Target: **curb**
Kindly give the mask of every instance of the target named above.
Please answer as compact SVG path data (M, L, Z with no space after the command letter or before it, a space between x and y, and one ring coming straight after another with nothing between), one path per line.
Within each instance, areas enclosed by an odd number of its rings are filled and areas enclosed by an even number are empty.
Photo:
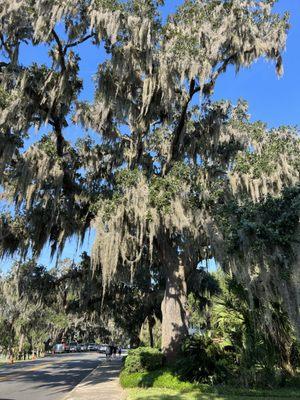
M95 371L99 368L101 364L101 360L99 360L99 364L86 376L67 394L60 400L67 400L70 395L71 397L71 395L80 385L84 383L84 381L88 379L89 377L93 375Z

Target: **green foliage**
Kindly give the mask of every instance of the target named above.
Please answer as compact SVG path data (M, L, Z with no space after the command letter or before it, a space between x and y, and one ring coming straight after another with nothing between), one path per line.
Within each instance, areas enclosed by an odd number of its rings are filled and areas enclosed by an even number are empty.
M174 164L169 174L164 177L154 175L149 185L150 196L149 199L152 206L163 212L168 213L170 212L170 207L172 200L174 200L175 196L182 192L185 186L192 182L193 176L191 167L183 163L178 163Z
M200 268L190 275L188 282L188 302L189 324L190 328L203 329L210 329L210 313L209 311L212 304L212 299L218 294L220 294L220 290L219 283L215 276L207 272L204 268Z
M130 187L134 186L138 183L141 173L137 168L133 170L125 169L124 169L117 172L115 177L117 185L122 189L130 188Z
M253 251L264 250L267 254L273 252L273 249L278 246L283 249L286 257L293 257L291 245L296 241L296 231L298 227L299 216L298 215L300 206L299 202L300 186L297 185L293 187L287 187L283 189L281 196L277 197L268 196L264 201L258 203L254 203L248 200L241 204L233 200L233 201L216 206L216 217L220 227L224 233L225 242L227 246L228 253L235 251L242 251L241 244L242 246L241 237L249 238L248 244Z
M148 346L153 347L159 349L161 349L162 324L160 320L156 317L156 318L150 315L146 319L143 324L140 330L140 334L139 337L141 341L141 346L147 347ZM159 297L158 300L156 304L156 308L155 312L160 311L159 308L160 304L159 303L161 299Z
M149 347L140 347L136 349L130 350L125 360L125 370L129 373L142 372L147 371L151 371L159 369L162 367L164 359L164 355L157 349Z
M211 334L220 343L223 348L229 348L234 351L237 365L234 371L234 381L248 387L255 387L260 386L264 387L275 386L280 384L289 367L292 369L292 358L294 353L296 363L297 357L297 346L291 348L291 342L293 335L290 324L286 314L279 303L273 302L269 304L269 314L272 321L277 330L277 341L265 328L260 319L261 315L259 304L260 299L254 298L252 306L247 290L234 279L219 271L215 274L220 284L221 293L212 298L212 305L210 310ZM293 369L296 370L296 364Z
M233 375L235 368L233 355L224 351L220 346L214 343L211 339L202 336L196 337L196 336L187 339L183 346L181 358L176 362L175 370L182 380L193 382L212 383L223 383L229 380L229 378Z
M78 321L85 331L101 328L96 323L103 298L101 277L110 276L105 282L115 282L118 273L122 284L114 286L107 300L117 313L123 312L118 322L135 334L146 316L155 314L156 303L151 298L153 276L159 269L160 280L164 281L163 267L185 260L187 271L196 270L197 261L205 254L216 251L214 244L221 236L213 224L217 221L228 245L222 261L231 253L243 253L245 248L239 234L243 231L256 251L279 244L288 251L297 225L296 206L288 210L275 206L272 214L249 202L244 206L233 200L230 179L231 172L248 173L254 178L279 171L280 184L298 176L299 164L295 137L283 130L268 132L265 127L248 123L245 104L241 103L235 109L227 101L212 105L207 99L220 75L230 66L247 67L262 56L276 62L277 72L281 73L282 53L286 43L287 17L272 13L273 1L185 1L166 21L159 13L164 0L26 1L3 0L0 7L1 51L5 61L0 63L1 73L0 100L1 115L0 134L6 137L0 144L0 181L4 202L13 217L0 216L0 256L33 253L36 257L49 242L53 254L62 252L68 238L76 236L82 240L90 226L97 230L94 253L103 255L108 248L107 257L94 257L95 277L85 267L69 268L48 282L46 274L38 274L40 286L25 267L23 276L8 283L12 304L8 304L16 317L12 322L7 318L4 325L9 325L12 342L22 334L35 341L49 328L53 337L73 334ZM220 350L210 343L198 348L206 352L207 370L196 357L199 376L190 379L218 379L227 373ZM132 371L152 370L161 366L162 356L147 349L128 355L127 368ZM66 128L78 123L99 136L99 144L82 140L77 147L65 140ZM80 67L97 71L94 97L90 102L81 103L79 98L83 85ZM49 58L42 66L38 59L30 65L22 65L22 53L26 45L47 47ZM81 44L88 42L93 49L104 45L105 54L96 65L85 65L86 58L80 56ZM22 140L35 126L40 133L44 123L54 132L25 149ZM142 270L146 264L148 285L141 279L135 287L126 285L136 270ZM284 316L275 300L270 306L273 318ZM46 327L41 316L48 312L51 299L55 312L49 314L50 326ZM200 95L203 108L193 106L195 94ZM284 163L275 169L282 148L285 154ZM48 284L54 297L49 300L44 288ZM136 189L143 176L140 199ZM39 316L35 307L39 302L43 308ZM188 348L184 349L192 361L193 355ZM39 327L36 331L32 321L39 321ZM289 279L286 267L281 275ZM138 201L129 208L132 197ZM149 207L155 208L156 214L148 212ZM193 307L202 306L196 299ZM252 338L247 333L245 343ZM265 203L271 207L273 199ZM282 217L275 216L275 208ZM106 223L113 216L111 225Z
M185 382L179 379L174 372L165 368L157 371L140 373L128 374L124 369L120 375L120 382L123 388L129 389L138 388L137 395L137 399L140 399L139 394L141 395L141 398L151 398L152 393L161 394L162 397L155 397L155 399L164 399L163 394L178 396L178 399L191 399L196 400L203 399L224 399L228 400L237 399L261 399L265 398L269 400L277 399L298 399L300 390L300 381L298 376L290 380L284 388L262 389L257 388L253 389L247 389L223 384L211 386L213 385ZM129 393L134 393L130 389ZM144 387L144 390L139 389Z
M292 367L296 370L299 368L300 368L300 344L298 341L294 341L292 344L290 351L290 359Z
M0 277L0 347L4 353L13 350L16 356L19 351L45 350L45 344L59 342L63 339L67 341L77 339L85 341L94 341L97 337L106 340L109 332L104 326L103 319L104 309L99 313L101 302L101 279L94 279L88 256L84 253L81 262L77 265L68 260L58 264L56 268L49 270L32 260L22 263L16 263L8 273Z
M122 4L117 0L95 0L95 4L97 7L113 11L120 9L122 9Z
M163 212L168 213L170 212L170 208L171 202L174 198L175 195L179 192L181 188L181 184L180 180L170 176L166 178L158 177L153 178L150 188L150 202L152 206Z
M3 85L0 85L0 109L4 109L7 105L9 100L9 95L7 91L1 86Z
M100 200L98 203L93 204L91 208L90 209L96 214L99 207L101 206L103 210L103 221L109 221L112 215L116 213L119 202L120 204L121 199L120 195L118 193L114 193L111 199Z
M271 176L276 170L278 166L278 160L283 154L295 159L293 160L294 167L299 169L299 161L297 155L297 148L295 147L295 143L297 135L297 131L291 127L282 127L278 130L273 129L267 135L265 134L266 130L265 123L257 122L253 124L249 124L249 135L253 141L253 146L237 156L234 166L234 171L240 172L245 174L249 174L253 179L259 178L263 175Z

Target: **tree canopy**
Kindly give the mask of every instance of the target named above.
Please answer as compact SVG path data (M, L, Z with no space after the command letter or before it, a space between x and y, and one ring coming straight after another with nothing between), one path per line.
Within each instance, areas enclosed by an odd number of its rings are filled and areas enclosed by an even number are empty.
M210 99L219 76L231 65L238 71L262 57L273 61L279 76L283 73L281 54L285 47L288 25L288 15L281 16L271 11L275 1L187 0L164 23L158 11L163 1L130 1L89 0L71 1L25 0L12 2L7 0L0 4L1 28L0 43L3 60L0 64L0 162L3 197L12 206L0 215L1 256L32 251L36 257L49 241L53 254L61 252L68 238L75 235L82 239L89 228L97 230L92 255L94 269L101 268L104 291L113 279L122 276L130 280L141 265L159 265L165 276L165 295L162 303L163 323L163 348L171 353L176 351L180 339L187 331L186 303L187 299L187 278L204 258L213 257L247 286L251 298L271 299L273 295L286 300L296 261L287 257L286 244L291 251L299 223L299 137L293 128L286 127L270 130L262 123L251 123L243 100L234 106L227 102L212 103ZM105 48L105 57L97 65L94 100L88 103L79 99L82 89L80 47L87 40L94 51ZM24 42L33 46L44 45L48 48L49 64L40 66L38 60L27 67L19 62ZM94 130L100 137L95 143L87 134L68 142L64 136L65 128L78 123L84 131ZM49 131L30 145L26 145L35 127L39 131L45 123ZM277 223L266 225L262 221L270 221L270 206L282 213ZM280 286L280 271L288 271L284 296ZM295 321L300 310L287 300L287 308ZM268 330L272 324L267 308L262 304ZM266 253L264 240L271 233L272 239ZM286 228L284 240L275 233ZM255 249L253 237L261 243ZM290 192L282 191L286 187L295 187ZM263 223L265 232L258 229ZM291 205L288 215L285 207Z

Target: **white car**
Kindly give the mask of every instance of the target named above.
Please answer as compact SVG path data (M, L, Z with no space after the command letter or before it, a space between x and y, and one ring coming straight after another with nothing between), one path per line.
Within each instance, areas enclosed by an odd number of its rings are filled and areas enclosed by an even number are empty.
M97 351L97 344L93 343L89 343L91 344L88 344L87 349L89 351Z
M54 344L52 348L52 350L55 354L59 354L64 352L65 351L65 347L64 344L62 344L56 343L58 344Z
M98 352L101 353L105 354L106 352L107 346L109 345L105 344L100 344L98 347Z

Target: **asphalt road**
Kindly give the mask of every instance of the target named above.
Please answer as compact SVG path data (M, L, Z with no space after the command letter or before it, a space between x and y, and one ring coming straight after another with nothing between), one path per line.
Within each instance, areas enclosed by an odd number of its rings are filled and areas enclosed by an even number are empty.
M104 357L98 353L85 353L63 354L45 358L30 362L24 362L0 367L0 400L61 400L83 379L99 364L99 359Z

